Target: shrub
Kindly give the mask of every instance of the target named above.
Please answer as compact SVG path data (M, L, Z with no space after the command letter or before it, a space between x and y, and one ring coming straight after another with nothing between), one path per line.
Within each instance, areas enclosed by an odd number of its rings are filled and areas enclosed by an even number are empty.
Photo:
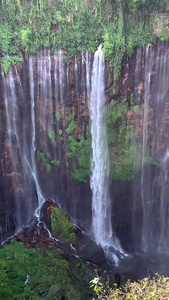
M106 283L102 283L98 277L93 279L90 283L93 288L97 298L94 299L105 300L118 300L123 299L128 300L132 299L139 300L147 300L145 299L154 300L158 300L169 299L169 278L162 276L156 275L153 279L145 278L137 282L133 282L129 281L126 283L124 287L118 288L114 284L114 288L110 288L108 280Z

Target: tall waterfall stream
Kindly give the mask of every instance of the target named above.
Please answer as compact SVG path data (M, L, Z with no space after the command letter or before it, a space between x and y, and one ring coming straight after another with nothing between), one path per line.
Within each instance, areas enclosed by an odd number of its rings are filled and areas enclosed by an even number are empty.
M107 138L106 125L106 117L105 96L104 73L105 68L104 55L102 50L102 46L101 44L96 52L94 58L92 74L91 87L91 100L90 107L91 121L92 149L92 174L91 179L92 201L92 209L93 217L92 221L94 236L97 243L103 246L106 252L111 247L113 247L115 251L123 252L119 242L114 233L112 229L111 210L111 202L109 192L109 158ZM114 255L114 259L117 264L118 259L116 255Z

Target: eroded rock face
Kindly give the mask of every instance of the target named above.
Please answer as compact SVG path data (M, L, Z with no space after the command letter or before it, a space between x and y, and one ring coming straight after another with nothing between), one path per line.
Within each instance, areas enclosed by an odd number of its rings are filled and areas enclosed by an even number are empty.
M36 192L37 189L30 168L35 172L45 199L50 198L59 203L76 221L81 226L89 231L91 226L91 193L89 180L90 174L90 164L91 146L89 109L90 103L90 82L93 57L90 53L79 53L74 60L65 61L66 53L60 52L54 53L48 49L43 49L36 55L31 56L27 62L12 68L12 75L15 88L16 102L19 108L15 116L12 111L8 111L5 102L5 92L3 75L0 76L0 89L2 97L0 108L0 204L2 213L0 217L2 238L12 233L25 222L29 222L38 203ZM122 67L121 77L115 84L108 64L106 64L106 101L108 109L108 137L110 157L112 188L112 196L114 223L114 227L127 249L132 242L133 210L139 217L138 231L140 231L142 220L142 212L140 196L136 208L133 200L134 194L132 182L136 173L136 180L140 192L141 162L142 148L145 127L147 134L147 144L148 154L145 162L159 162L168 145L169 131L168 108L169 104L168 89L164 89L163 105L160 106L160 87L159 80L163 80L166 74L162 65L159 69L156 63L152 64L150 72L147 71L146 63L149 58L145 49L136 49L131 57L124 57ZM155 62L165 61L169 49L168 44L159 42L153 49L153 57ZM9 113L13 124L17 124L18 133L20 137L19 142L15 137L11 139L13 157L10 153L10 142L8 128L7 112ZM11 100L11 88L8 75L6 75L7 101ZM147 73L151 73L149 79L150 83L148 97L146 93ZM35 161L32 161L32 148L35 153ZM149 106L144 105L146 96L149 101ZM13 168L14 162L16 167L17 175ZM32 169L37 161L36 170ZM33 132L37 138L33 141ZM34 106L34 117L31 111ZM29 161L26 166L24 160ZM124 227L127 233L123 234ZM27 171L25 177L25 165ZM158 113L160 107L163 109Z

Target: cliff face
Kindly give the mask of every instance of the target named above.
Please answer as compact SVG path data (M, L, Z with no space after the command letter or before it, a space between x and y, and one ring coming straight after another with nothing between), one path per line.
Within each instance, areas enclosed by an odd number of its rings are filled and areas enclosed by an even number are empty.
M93 55L87 52L79 53L74 60L67 60L66 53L60 51L55 53L47 49L42 49L37 55L33 55L21 65L13 66L8 74L4 75L1 68L0 85L1 96L0 111L0 202L1 213L0 219L2 238L9 235L31 219L34 211L38 204L39 192L45 199L52 198L57 202L80 224L89 230L91 222L91 212L90 167L91 145L89 109L90 105L90 92ZM126 56L123 60L121 77L118 82L114 83L111 71L107 63L105 76L106 88L107 122L112 187L111 187L114 228L126 248L137 241L137 232L142 237L142 226L144 213L141 196L145 180L144 169L148 169L148 184L152 186L156 170L161 170L161 159L166 152L169 134L168 125L168 116L169 102L167 81L168 61L169 44L159 43L155 47L143 49L137 48L131 58ZM160 166L153 164L157 162ZM161 184L159 180L157 186Z

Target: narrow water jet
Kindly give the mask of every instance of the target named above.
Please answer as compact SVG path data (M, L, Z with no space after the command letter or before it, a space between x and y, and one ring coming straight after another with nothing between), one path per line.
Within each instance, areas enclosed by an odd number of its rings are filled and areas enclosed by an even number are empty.
M31 156L30 159L30 163L27 158L26 161L29 167L30 171L35 183L38 200L38 206L36 210L35 211L35 215L38 219L39 221L40 215L40 209L42 205L45 201L39 182L38 178L36 162L36 130L35 111L35 99L34 92L35 94L34 87L34 74L33 57L31 54L29 57L29 68L30 86L30 90L31 110L31 120L32 130L31 141L30 148L31 146L30 152Z

